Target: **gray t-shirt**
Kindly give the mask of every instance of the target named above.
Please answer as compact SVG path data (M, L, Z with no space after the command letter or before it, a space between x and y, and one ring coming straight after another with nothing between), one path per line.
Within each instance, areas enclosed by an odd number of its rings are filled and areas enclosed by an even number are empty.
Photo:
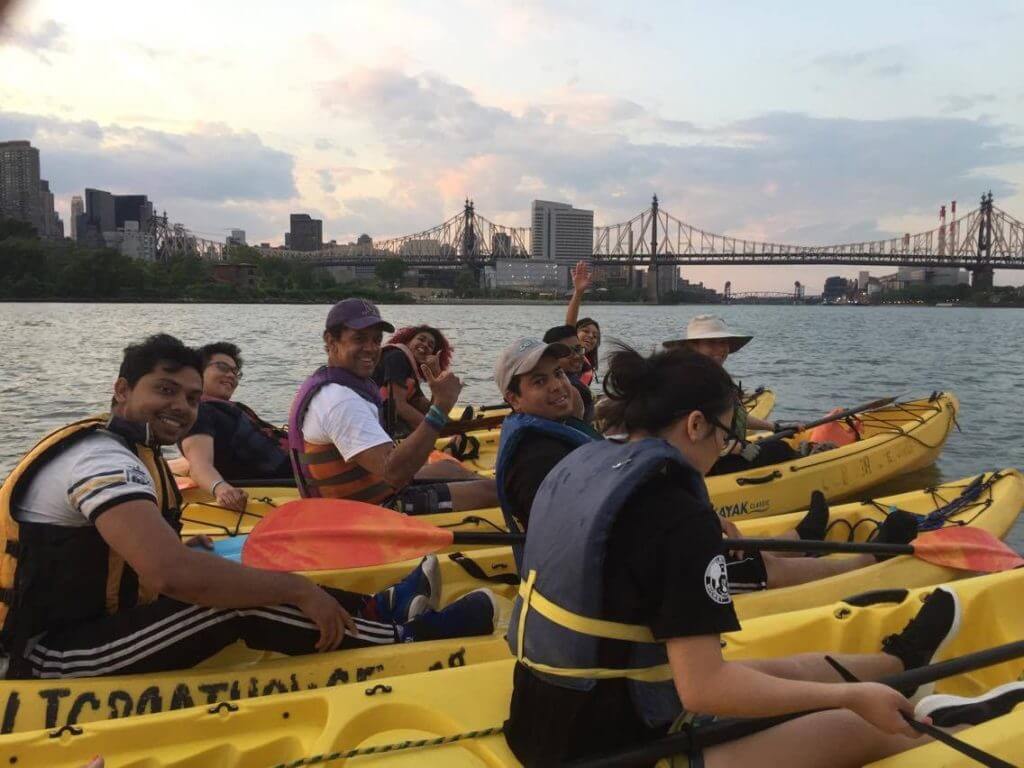
M157 501L154 483L144 464L114 435L99 431L83 437L49 461L29 482L28 487L21 492L13 511L15 519L22 522L46 523L70 527L79 527L94 524L97 517L109 508L134 499L146 498Z

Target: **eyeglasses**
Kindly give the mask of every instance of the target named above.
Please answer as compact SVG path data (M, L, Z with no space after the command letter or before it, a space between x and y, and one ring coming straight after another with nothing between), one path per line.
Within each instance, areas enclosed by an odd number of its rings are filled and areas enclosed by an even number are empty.
M586 352L586 347L581 344L569 346L571 352L577 355L584 355Z
M233 374L239 381L243 376L242 370L240 368L232 366L220 361L214 361L209 364L215 367L223 373L228 373Z

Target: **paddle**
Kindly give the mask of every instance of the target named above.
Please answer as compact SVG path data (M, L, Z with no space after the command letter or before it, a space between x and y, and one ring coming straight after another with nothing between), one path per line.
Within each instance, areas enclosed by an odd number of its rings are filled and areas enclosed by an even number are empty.
M480 544L498 546L523 542L524 534L457 531L438 527L425 520L360 502L325 499L302 499L287 503L266 515L254 527L242 549L242 563L272 570L324 570L375 565L415 558L457 544ZM722 539L728 549L751 551L851 552L890 555L913 555L932 563L963 570L993 572L1024 565L1024 560L997 538L983 529L967 527L949 527L919 535L912 544L837 542L789 539Z
M472 431L492 429L501 426L507 414L501 414L492 416L483 416L467 420L451 420L440 430L439 437L445 437Z
M895 401L895 397L888 397L874 400L804 424L804 429L808 430L821 425L845 419L857 414L887 406ZM761 443L778 441L798 433L796 429L785 429L755 441Z
M603 756L570 763L579 768L615 768L651 764L662 758L685 753L695 746L704 749L759 732L813 712L805 711L787 715L752 719L723 719L695 729L665 736L638 747L629 748ZM879 682L900 690L914 688L946 678L1024 657L1024 640L993 647L883 678Z

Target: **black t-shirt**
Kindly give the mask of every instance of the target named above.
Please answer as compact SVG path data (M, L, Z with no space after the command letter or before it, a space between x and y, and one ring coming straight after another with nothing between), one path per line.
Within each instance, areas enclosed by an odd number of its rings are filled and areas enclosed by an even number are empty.
M238 427L238 420L248 418L238 409L229 409L204 402L199 405L197 419L187 436L207 435L213 438L214 448L213 464L225 480L230 483L243 479L289 479L293 477L291 464L287 453L278 447L268 438L256 445L241 446L235 438ZM275 467L268 472L254 469L254 457L245 455L246 451L264 451L264 461ZM273 457L272 461L267 460L267 456Z
M392 390L409 392L408 400L416 396L425 398L418 379L408 358L402 350L397 348L388 348L383 350L381 358L371 377L380 388L381 394L385 401L385 427L392 437L403 437L411 433L412 427L397 415L392 400Z
M530 432L523 437L517 447L505 476L505 493L510 512L524 531L528 528L529 513L535 496L541 484L554 467L573 450L568 444L550 436L535 432Z
M708 504L698 501L666 476L659 476L640 489L628 503L629 513L621 515L612 529L604 568L604 609L600 618L650 627L655 637L663 639L721 633L740 629L731 600L723 603L719 585L705 584L705 573L715 559L724 555L719 518ZM545 681L517 664L509 720L506 731L510 747L526 765L552 765L633 745L660 736L664 731L649 728L636 713L624 678L600 681L587 693L563 688ZM607 639L600 644L600 665L619 668L626 664L628 644ZM724 560L719 562L724 580Z

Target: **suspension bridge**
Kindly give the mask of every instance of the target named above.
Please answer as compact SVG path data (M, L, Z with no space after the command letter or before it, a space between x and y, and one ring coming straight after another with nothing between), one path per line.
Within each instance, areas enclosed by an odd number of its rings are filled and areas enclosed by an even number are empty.
M979 207L957 217L954 202L951 221L945 223L944 212L939 227L923 232L885 239L829 245L799 245L753 240L710 232L684 222L663 209L655 195L650 206L624 223L594 227L592 261L599 264L655 268L679 265L845 265L964 268L970 271L975 287L991 287L992 269L1024 269L1024 223L994 205L992 192L982 195ZM370 266L388 258L400 258L410 266L480 269L498 259L527 259L530 254L530 228L498 225L477 212L468 198L462 211L437 226L413 234L381 240L369 244L332 246L312 251L261 249L265 255L299 259L324 266ZM180 225L168 226L166 218L158 220L157 251L162 257L181 252L197 253L204 258L224 259L224 244L197 237Z

